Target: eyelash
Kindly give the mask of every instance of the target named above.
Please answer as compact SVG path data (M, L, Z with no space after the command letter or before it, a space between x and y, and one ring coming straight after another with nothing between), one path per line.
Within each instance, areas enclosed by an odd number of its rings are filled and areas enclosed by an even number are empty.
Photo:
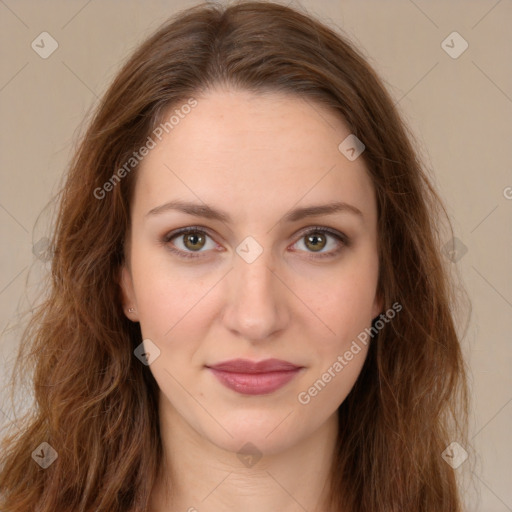
M344 234L330 228L319 226L315 226L308 230L309 231L302 232L297 242L308 235L319 233L327 234L337 239L341 246L336 250L325 253L320 253L316 254L312 253L308 257L316 260L326 258L330 258L338 255L344 247L347 247L351 244L349 238ZM180 235L183 235L191 233L198 233L211 237L205 229L199 226L191 226L168 233L164 236L161 241L170 251L182 258L191 259L199 258L203 257L199 251L198 253L183 251L171 246L170 241Z

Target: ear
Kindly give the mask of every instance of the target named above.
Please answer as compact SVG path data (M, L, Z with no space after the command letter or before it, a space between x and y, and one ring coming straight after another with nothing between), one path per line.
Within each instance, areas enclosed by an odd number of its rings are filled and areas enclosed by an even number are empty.
M128 319L134 322L139 322L139 315L137 307L137 303L131 273L125 262L120 269L119 284L121 289L123 310Z
M383 298L378 290L376 293L372 311L372 319L374 319L383 313L383 309L384 303Z

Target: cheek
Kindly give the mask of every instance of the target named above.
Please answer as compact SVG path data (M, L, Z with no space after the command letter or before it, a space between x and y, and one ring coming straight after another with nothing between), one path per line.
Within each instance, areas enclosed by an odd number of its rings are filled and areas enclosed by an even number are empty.
M132 257L132 272L140 324L144 337L163 340L172 328L185 315L186 311L193 306L189 303L195 299L193 290L196 288L178 272L172 272L170 267L163 258L155 258L154 251L141 251Z
M348 344L367 327L371 325L372 315L375 299L377 284L377 266L360 264L351 267L341 268L339 272L329 274L315 280L315 286L302 286L297 293L316 315L309 315L310 329L316 328L317 338L319 334L324 342L318 345L318 349L322 352L329 353L341 349Z
M144 329L149 328L153 336L160 338L176 321L174 317L178 306L178 302L176 294L176 288L178 283L171 284L165 280L158 280L156 274L152 273L139 284L137 296L137 300L141 326Z
M206 324L212 296L209 292L214 286L219 277L210 272L209 278L199 273L192 268L187 269L172 267L164 257L151 261L149 257L141 258L132 265L139 317L143 337L151 339L166 350L182 352L184 346L191 350L194 344L191 340L201 338L200 334ZM182 339L187 339L187 344L179 343Z
M309 414L320 417L328 411L334 411L345 399L350 392L358 378L367 356L370 340L365 330L371 326L371 312L374 296L367 290L371 287L369 282L362 283L358 275L347 277L342 283L331 283L327 293L318 302L317 315L323 322L313 317L308 321L310 328L307 337L308 343L307 347L311 368L301 388L301 393L298 397L299 403L307 405Z

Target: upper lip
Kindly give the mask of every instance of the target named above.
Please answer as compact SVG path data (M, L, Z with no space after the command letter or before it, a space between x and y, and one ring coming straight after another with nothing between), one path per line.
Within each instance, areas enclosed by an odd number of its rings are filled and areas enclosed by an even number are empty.
M274 372L295 370L301 368L301 367L286 361L277 359L269 359L257 362L245 359L235 359L222 362L215 365L210 365L207 367L228 372L253 374Z

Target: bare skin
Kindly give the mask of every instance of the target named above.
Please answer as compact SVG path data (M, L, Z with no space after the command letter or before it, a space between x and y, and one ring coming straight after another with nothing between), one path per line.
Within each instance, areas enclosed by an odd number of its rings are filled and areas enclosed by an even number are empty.
M152 495L151 512L206 512L239 511L322 512L338 429L337 410L352 388L363 365L369 347L364 347L314 396L306 393L383 309L378 295L377 206L372 183L362 158L350 162L337 147L351 132L340 118L323 107L294 96L219 89L197 99L198 105L145 157L139 170L132 209L132 226L121 280L127 317L140 323L143 335L158 347L160 354L149 366L160 388L159 404L160 422L166 464ZM246 395L223 386L206 366L238 357L257 361L275 357L304 367L290 382L270 394ZM165 208L153 213L148 212L175 199L224 210L232 219L225 222ZM360 210L358 215L347 209L286 222L283 218L291 209L342 201ZM164 240L166 235L186 226L200 226L205 232L199 240L183 234ZM252 254L260 246L262 253L250 263L236 252L240 244ZM258 450L252 458L237 455L248 442ZM318 233L316 227L327 227L345 236L348 244L330 233ZM174 253L171 249L198 256L187 258ZM310 398L307 404L298 399L300 393ZM244 245L251 236L257 245Z

